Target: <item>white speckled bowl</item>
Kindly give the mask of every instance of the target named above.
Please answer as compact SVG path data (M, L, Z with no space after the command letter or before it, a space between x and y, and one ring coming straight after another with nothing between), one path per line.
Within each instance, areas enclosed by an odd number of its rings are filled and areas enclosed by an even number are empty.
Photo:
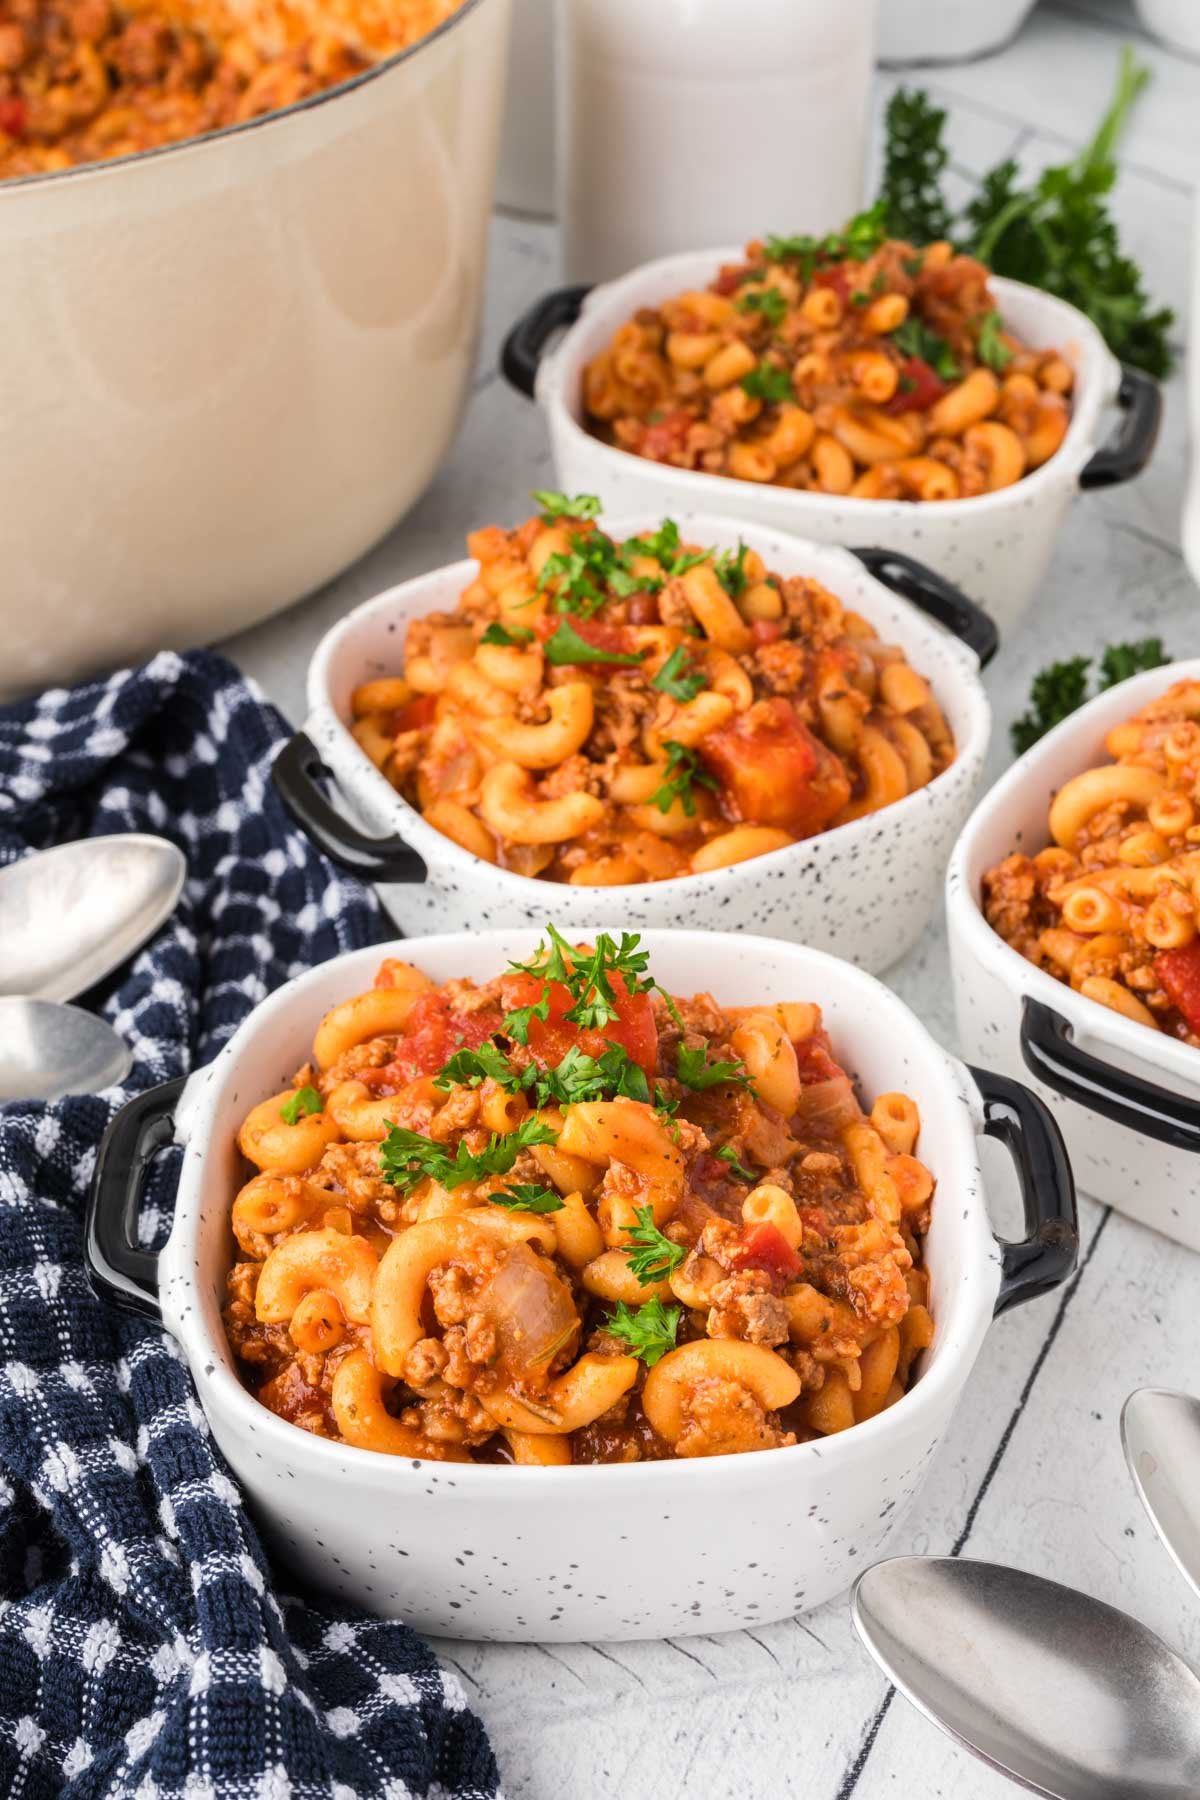
M261 1407L239 1381L220 1317L234 1250L228 1212L242 1174L234 1136L249 1106L281 1086L309 1053L315 1026L328 1008L369 984L383 955L402 954L440 982L464 974L481 981L531 951L537 937L528 929L438 936L353 952L298 977L258 1007L208 1069L130 1102L102 1144L87 1231L92 1278L104 1294L160 1316L182 1346L215 1437L275 1551L307 1580L378 1613L403 1617L423 1631L478 1639L541 1640L617 1639L719 1631L804 1611L835 1595L878 1553L922 1477L971 1369L994 1313L1067 1278L1077 1249L1069 1173L1036 1148L1043 1111L1017 1088L952 1062L897 997L857 968L790 943L699 932L650 932L651 970L670 989L690 995L702 984L727 1004L805 997L820 1002L837 1051L869 1095L898 1088L915 1098L923 1118L918 1150L939 1181L927 1252L937 1333L912 1390L892 1409L838 1437L758 1454L632 1465L549 1469L411 1462L312 1437ZM1023 1176L1032 1242L1007 1253L989 1231L976 1140L994 1105L998 1136L1023 1112L1032 1158ZM152 1257L117 1245L131 1176L169 1136L172 1112L175 1139L186 1146L172 1230L154 1278Z
M1082 1190L1193 1249L1200 1249L1200 1051L1093 1002L1030 963L989 927L980 908L982 875L1014 850L1032 855L1050 842L1047 818L1050 800L1067 779L1089 767L1110 761L1102 743L1107 732L1177 680L1200 678L1200 658L1141 674L1103 693L1058 726L1013 766L980 802L956 845L947 875L946 900L958 1027L965 1055L1025 1081L1049 1105L1060 1125ZM1094 1103L1086 1104L1066 1090L1081 1080Z
M1147 376L1121 368L1090 321L1074 307L1023 284L993 277L992 285L1003 319L1027 344L1060 348L1077 369L1077 386L1071 423L1061 449L1043 466L1010 488L962 500L921 504L830 496L687 470L650 461L598 441L582 424L582 379L585 366L638 309L710 282L722 263L741 261L744 249L735 247L664 258L589 291L565 289L544 297L514 326L505 348L504 372L521 391L534 391L549 426L558 484L564 491L598 493L608 507L654 512L688 506L718 511L826 543L878 543L922 560L985 605L1006 634L1028 607L1045 573L1065 511L1081 486L1099 486L1130 478L1148 460L1158 427L1157 389ZM1121 436L1132 455L1104 453L1086 470L1102 440L1104 411L1120 398L1124 405L1147 407L1137 430L1132 413ZM554 349L541 353L554 328L575 319Z
M677 507L672 509L685 538L734 550L741 536L783 575L812 574L878 626L881 637L902 647L913 666L928 677L954 732L959 752L954 763L924 789L877 813L762 857L713 872L623 888L580 887L519 875L484 863L427 824L373 765L347 729L352 690L364 680L401 671L406 621L436 609L452 609L478 566L469 560L402 584L355 609L322 639L309 669L309 717L295 745L308 738L333 774L347 808L371 832L389 833L412 847L414 879L381 883L381 894L403 933L499 925L540 925L549 915L564 932L587 930L619 913L625 928L699 925L783 936L843 956L875 972L902 957L920 935L935 904L949 849L970 808L987 748L991 717L974 652L876 580L851 553ZM601 521L618 538L657 527L661 513Z

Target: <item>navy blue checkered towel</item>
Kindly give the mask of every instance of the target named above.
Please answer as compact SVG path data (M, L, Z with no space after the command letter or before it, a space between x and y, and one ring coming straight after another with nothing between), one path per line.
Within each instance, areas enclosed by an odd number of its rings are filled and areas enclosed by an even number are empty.
M98 1140L123 1093L56 1102L0 1105L0 1793L6 1796L134 1796L141 1800L407 1800L413 1795L485 1800L499 1792L491 1749L457 1682L410 1631L311 1600L276 1597L268 1564L209 1434L184 1364L161 1329L102 1309L84 1283L80 1219ZM102 1010L137 1053L132 1086L148 1087L210 1060L257 1001L297 971L381 936L376 906L358 885L337 875L288 825L267 778L284 725L229 665L209 654L162 654L139 670L0 710L0 863L67 839L133 829L169 836L187 855L190 873L176 916L113 985ZM164 1239L172 1187L169 1170L142 1222L148 1243Z

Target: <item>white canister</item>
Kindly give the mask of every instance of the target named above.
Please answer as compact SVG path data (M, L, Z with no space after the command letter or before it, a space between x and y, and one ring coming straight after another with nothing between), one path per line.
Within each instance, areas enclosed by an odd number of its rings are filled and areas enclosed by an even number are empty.
M769 233L823 233L837 228L861 206L878 0L660 0L559 0L558 105L558 197L566 276L571 281L604 281L648 260L711 243L738 242Z
M547 216L553 215L555 178L554 79L555 0L514 0L504 116L495 196L500 207L523 214Z

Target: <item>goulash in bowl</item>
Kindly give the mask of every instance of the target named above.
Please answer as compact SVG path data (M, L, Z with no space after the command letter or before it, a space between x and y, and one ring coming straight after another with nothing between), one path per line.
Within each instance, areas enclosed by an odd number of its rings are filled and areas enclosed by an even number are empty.
M636 934L570 947L551 926L547 945L480 986L466 978L437 985L404 961L384 961L374 987L329 1012L292 1087L257 1103L241 1127L238 1146L254 1172L232 1202L239 1256L230 1274L226 1329L244 1378L266 1408L319 1436L402 1457L549 1465L631 1462L767 1450L846 1430L899 1401L933 1332L921 1246L930 1221L934 1180L916 1155L921 1119L910 1097L882 1093L865 1112L811 1001L719 1007L708 994L677 998L657 987Z
M520 874L583 885L622 885L711 872L861 818L925 786L954 760L951 729L925 678L862 617L814 578L773 574L747 546L721 553L684 542L674 522L618 543L600 528L595 497L542 493L542 512L514 531L488 526L467 540L480 569L453 611L409 621L402 674L365 683L353 693L354 735L364 751L427 822L473 854Z

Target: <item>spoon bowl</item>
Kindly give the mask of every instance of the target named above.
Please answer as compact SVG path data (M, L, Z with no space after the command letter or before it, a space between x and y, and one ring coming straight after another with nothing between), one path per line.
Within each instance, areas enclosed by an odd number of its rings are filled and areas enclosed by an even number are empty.
M1197 1473L1200 1469L1200 1400L1183 1393L1148 1388L1136 1391L1126 1400L1121 1419L1121 1436L1128 1466L1143 1504L1159 1536L1187 1581L1200 1595L1200 1506L1198 1502Z
M129 1073L133 1060L130 1048L105 1021L79 1008L45 1000L19 997L0 997L0 1100L55 1100L70 1094L93 1093L122 1082Z
M166 839L146 834L127 833L76 840L26 857L0 870L0 996L15 995L57 1001L69 1000L93 986L134 954L160 926L177 905L186 871L184 855Z
M1188 1800L1200 1793L1200 1678L1153 1633L1126 1614L1075 1590L1015 1569L964 1559L904 1557L879 1563L861 1575L852 1595L853 1621L868 1650L905 1697L936 1725L987 1764L1048 1800Z

